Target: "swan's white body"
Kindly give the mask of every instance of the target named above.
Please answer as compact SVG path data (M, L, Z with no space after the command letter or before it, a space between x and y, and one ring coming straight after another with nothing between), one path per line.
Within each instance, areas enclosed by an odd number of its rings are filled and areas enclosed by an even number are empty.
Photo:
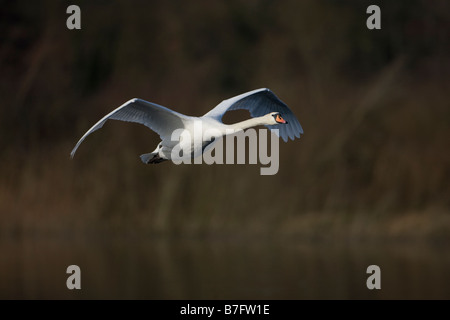
M141 155L141 160L145 163L158 163L162 161L171 159L174 148L191 151L182 155L186 158L194 158L200 155L212 146L217 140L226 135L233 134L246 129L260 125L264 125L271 129L279 129L275 131L284 140L299 138L303 131L298 120L289 108L268 89L264 88L251 91L223 101L213 109L201 117L194 117L184 115L159 105L136 98L128 101L104 117L83 135L71 152L72 159L79 146L89 134L101 128L108 119L140 123L148 127L160 135L161 141L153 152ZM225 124L221 121L222 117L228 110L247 109L253 118L234 124Z

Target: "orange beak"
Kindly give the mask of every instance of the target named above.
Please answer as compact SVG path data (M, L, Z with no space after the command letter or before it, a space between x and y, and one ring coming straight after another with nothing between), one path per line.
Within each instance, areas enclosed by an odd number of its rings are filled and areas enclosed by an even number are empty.
M280 115L277 115L275 120L276 120L277 123L287 124L287 121L283 119Z

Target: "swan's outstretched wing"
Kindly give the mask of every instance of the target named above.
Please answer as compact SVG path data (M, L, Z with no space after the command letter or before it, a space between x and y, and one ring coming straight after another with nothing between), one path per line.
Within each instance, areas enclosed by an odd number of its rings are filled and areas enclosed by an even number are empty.
M185 115L178 113L167 108L141 99L134 98L125 103L110 113L105 116L100 120L84 134L73 149L71 153L72 158L80 145L88 135L102 127L108 119L118 120L139 123L146 126L160 135L161 139L163 139L171 136L173 130L184 127L183 121L186 117Z
M204 117L210 117L220 121L225 113L230 110L245 109L249 111L252 117L259 117L272 112L279 112L288 123L289 124L267 125L269 129L279 129L279 136L286 142L289 138L293 140L300 137L300 134L303 134L303 130L297 118L285 103L280 100L272 91L266 88L262 88L260 89L254 90L223 101L213 109L204 115Z

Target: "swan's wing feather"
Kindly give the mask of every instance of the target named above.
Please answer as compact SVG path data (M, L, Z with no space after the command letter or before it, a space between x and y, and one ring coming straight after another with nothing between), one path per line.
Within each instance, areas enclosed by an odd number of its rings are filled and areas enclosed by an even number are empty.
M225 113L228 111L240 109L244 109L249 111L252 117L258 117L263 116L271 112L280 112L288 124L270 125L267 126L270 130L277 129L279 130L278 135L286 142L289 138L293 140L303 134L303 130L297 118L286 104L282 101L270 90L266 88L262 88L248 92L223 101L213 109L204 115L204 117L210 117L220 121Z
M163 139L170 136L175 129L184 127L183 120L187 117L183 115L167 108L141 99L134 98L125 103L101 119L83 135L71 152L72 159L79 146L85 139L89 135L103 126L108 119L118 120L143 124L160 135L161 139Z

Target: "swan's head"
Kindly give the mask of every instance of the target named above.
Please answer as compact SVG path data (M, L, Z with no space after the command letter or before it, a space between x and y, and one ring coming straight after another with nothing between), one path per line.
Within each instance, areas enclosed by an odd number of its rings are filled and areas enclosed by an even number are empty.
M273 124L288 124L288 122L284 119L283 119L282 115L278 112L273 112L269 114L271 117L273 121Z

